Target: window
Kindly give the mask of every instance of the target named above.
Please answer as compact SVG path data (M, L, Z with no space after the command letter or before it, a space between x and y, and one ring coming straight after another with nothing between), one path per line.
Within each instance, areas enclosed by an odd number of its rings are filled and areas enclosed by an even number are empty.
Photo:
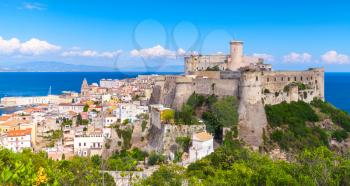
M267 82L269 82L269 78L267 78Z
M79 148L81 145L81 143L79 143Z
M86 143L84 141L84 146L86 146Z
M301 75L300 80L303 81L303 77Z
M284 79L285 78L281 77L281 81L284 81Z
M288 77L288 81L290 81L290 77Z
M256 76L256 81L258 81L258 76Z
M297 81L297 77L294 77L294 81Z

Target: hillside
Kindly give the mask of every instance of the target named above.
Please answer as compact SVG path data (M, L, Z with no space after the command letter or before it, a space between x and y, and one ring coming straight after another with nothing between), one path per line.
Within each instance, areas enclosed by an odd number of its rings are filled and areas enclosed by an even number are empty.
M348 114L336 108L330 104L317 99L315 99L309 104L302 102L283 103L272 106L268 105L265 107L269 125L264 138L264 150L268 152L272 151L274 149L279 148L283 151L292 156L294 152L299 152L303 150L323 146L341 153L346 153L350 144L348 138L348 133L350 130L350 118Z

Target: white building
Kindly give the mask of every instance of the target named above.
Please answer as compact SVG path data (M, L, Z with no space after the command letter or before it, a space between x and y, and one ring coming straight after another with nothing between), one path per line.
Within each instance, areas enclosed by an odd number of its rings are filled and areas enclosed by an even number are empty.
M118 118L117 117L109 116L107 117L105 117L103 121L103 125L106 127L108 127L112 124L117 122L118 120Z
M78 155L79 156L86 156L101 155L105 137L104 136L102 132L98 132L100 133L91 133L88 135L75 136L74 139L74 154Z
M64 103L63 103L61 103L60 105L59 103L58 110L60 114L66 113L70 111L77 112L75 113L79 113L83 112L84 108L85 105L81 104Z
M59 96L55 95L48 95L50 96L45 96L27 97L7 97L1 98L1 105L5 106L6 107L20 106L29 105L48 104L50 103L57 104L61 101L60 100Z
M120 82L118 80L108 79L101 79L100 82L100 87L107 88L114 88L120 86Z
M111 94L104 94L103 96L102 94L101 100L102 98L102 102L109 102L110 101L112 97Z
M23 150L25 148L32 148L32 146L31 139L32 141L31 132L31 128L28 128L24 130L12 130L7 133L7 141L6 148L10 149L15 152L19 152Z
M119 118L122 123L124 120L128 120L131 122L135 122L133 121L137 120L137 116L144 113L148 113L148 107L146 106L142 106L131 103L121 103L123 104L119 104L119 106L113 113L116 117L118 120Z
M193 134L192 139L192 145L189 150L189 161L192 162L199 160L208 155L214 152L213 143L213 136L210 134L206 132L199 132L201 133L197 133Z

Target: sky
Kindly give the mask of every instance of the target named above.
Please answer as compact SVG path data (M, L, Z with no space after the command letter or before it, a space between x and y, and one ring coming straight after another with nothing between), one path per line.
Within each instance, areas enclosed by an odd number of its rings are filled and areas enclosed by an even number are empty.
M250 55L263 57L267 63L272 63L275 70L299 70L311 67L325 67L325 71L350 72L350 2L335 0L242 0L217 0L213 1L187 0L168 1L160 0L147 1L135 0L104 0L37 0L33 1L11 0L1 0L0 5L0 64L6 64L35 61L55 61L73 64L79 64L99 66L112 66L120 69L149 66L168 69L170 72L172 67L182 65L184 55L194 53L208 54L223 53L229 53L229 41L234 39L244 41L245 46L244 51L246 55Z

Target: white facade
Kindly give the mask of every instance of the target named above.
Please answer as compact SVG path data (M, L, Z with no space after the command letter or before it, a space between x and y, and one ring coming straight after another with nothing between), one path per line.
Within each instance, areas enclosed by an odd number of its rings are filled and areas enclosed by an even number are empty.
M93 134L85 136L75 136L74 139L74 154L78 155L79 156L91 156L95 154L99 154L99 156L102 152L102 150L104 143L104 138L105 138L102 133L98 134Z
M103 95L102 96L102 102L106 102L110 101L112 96L109 94L105 94Z
M105 127L108 127L112 124L117 122L118 120L118 118L116 117L105 117L103 123Z
M8 134L6 142L7 143L5 147L15 152L20 152L25 148L30 148L32 147L31 140L32 140L31 133L31 129L25 129L27 130L10 131Z
M27 97L7 97L1 98L1 104L6 107L21 106L28 105L47 104L52 103L57 104L61 101L60 100L59 96L55 95L50 95L48 96Z
M77 104L59 104L58 109L59 113L63 114L64 113L68 113L66 112L72 111L78 113L79 113L83 112L84 106L85 105Z
M114 111L114 113L117 119L120 119L121 123L122 122L127 119L128 120L131 122L135 122L133 121L137 120L137 116L143 113L148 113L148 108L149 107L145 106L136 105L132 103L122 103L124 104L120 104L118 108Z
M113 88L118 87L120 83L119 82L118 80L108 79L101 79L100 82L100 87L109 88Z
M213 136L205 132L203 132L199 133L193 134L192 139L192 145L189 150L189 161L192 162L199 160L208 155L214 152L213 143Z

